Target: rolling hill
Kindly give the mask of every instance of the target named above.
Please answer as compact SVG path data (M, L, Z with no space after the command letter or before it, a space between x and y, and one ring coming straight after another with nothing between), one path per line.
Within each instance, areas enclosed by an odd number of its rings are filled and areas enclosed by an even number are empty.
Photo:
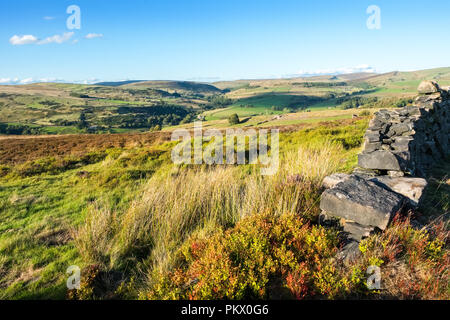
M242 117L268 116L286 113L334 109L388 107L407 104L416 93L417 86L423 79L434 79L444 86L450 85L450 67L408 72L391 72L382 74L362 73L291 78L287 79L265 79L224 81L212 83L203 83L188 81L159 81L133 80L118 82L103 82L91 85L56 83L39 83L33 84L0 86L0 128L5 133L27 133L40 134L98 132L116 133L134 131L146 131L152 128L166 127L194 120L199 114L204 113L207 120L216 120L225 119L235 112Z

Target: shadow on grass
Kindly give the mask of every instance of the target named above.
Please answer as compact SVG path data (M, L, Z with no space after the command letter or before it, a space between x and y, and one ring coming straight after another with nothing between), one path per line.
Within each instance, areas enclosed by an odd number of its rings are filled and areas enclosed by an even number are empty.
M428 181L428 185L424 193L422 202L419 209L420 215L417 219L422 223L427 223L438 218L442 218L448 221L450 206L450 158L447 159L436 165L427 181Z

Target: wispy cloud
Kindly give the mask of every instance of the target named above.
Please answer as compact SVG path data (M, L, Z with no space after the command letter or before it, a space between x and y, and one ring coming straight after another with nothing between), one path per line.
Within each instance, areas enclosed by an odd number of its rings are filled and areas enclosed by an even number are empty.
M0 78L0 84L6 84L11 83L11 80L13 79L9 78Z
M42 18L45 20L53 20L56 18L52 16L46 16Z
M60 44L65 42L71 39L71 38L74 34L74 32L66 32L61 35L56 35L48 37L42 40L38 39L36 36L32 35L14 35L14 36L10 38L9 42L13 45L20 45L35 44L42 45L51 43L55 43Z
M33 82L33 78L25 78L27 79L23 79L19 81L19 84L28 84Z
M103 37L103 34L91 33L88 34L84 37L87 39L89 39L99 38Z
M376 72L375 68L372 67L368 65L364 64L365 65L360 65L352 67L348 67L329 69L320 69L312 71L309 71L301 70L296 74L303 76L329 75L349 74L354 73L374 73Z
M56 35L49 37L45 38L45 39L38 42L39 45L47 44L51 43L55 43L60 44L65 42L71 39L71 38L74 34L74 32L66 32L61 35Z
M0 78L0 84L6 85L5 84L11 85L24 84L28 84L33 82L37 82L32 78L28 78L21 79L17 78Z
M35 83L65 83L88 84L92 84L97 83L102 81L101 79L93 78L81 80L78 80L70 81L59 78L34 78L30 77L21 79L17 78L0 78L0 85L23 85Z

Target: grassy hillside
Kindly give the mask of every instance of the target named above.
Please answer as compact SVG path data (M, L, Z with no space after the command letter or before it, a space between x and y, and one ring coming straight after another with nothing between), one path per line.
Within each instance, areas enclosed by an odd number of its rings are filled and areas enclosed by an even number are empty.
M84 154L67 148L64 155L49 151L62 144L67 145L64 141L41 138L39 146L48 150L24 162L11 160L1 166L0 203L2 219L0 223L0 269L2 274L0 286L0 296L14 298L65 298L65 270L68 265L76 264L85 267L89 265L100 265L102 272L119 272L128 281L148 262L148 275L159 269L169 270L170 264L160 260L163 256L172 257L192 233L221 226L227 228L257 209L245 199L255 198L257 191L262 200L273 189L260 189L259 172L253 166L213 168L184 168L174 166L170 160L171 143L152 141L143 141L134 145L113 146L106 149L98 147ZM339 123L329 124L330 128L312 127L313 131L294 131L283 133L281 138L282 154L289 154L302 145L311 152L320 146L335 141L336 145L330 145L328 152L341 150L346 152L334 152L343 160L319 172L317 177L307 170L313 179L319 180L322 175L334 170L348 168L353 165L366 120L357 124L338 129ZM155 209L163 213L176 203L178 209L172 207L170 216L160 216L157 230L138 230L152 226L144 222L131 228L125 227L130 233L134 228L137 233L126 235L127 239L115 239L121 232L111 234L111 240L94 239L105 232L90 223L103 223L105 217L93 218L98 214L113 212L119 220L132 218L139 206L152 207L150 197L159 204ZM203 188L185 194L185 199L180 198L174 203L175 197L180 197L180 187L187 184ZM21 139L0 140L3 148L16 148ZM223 180L214 187L206 182L215 175ZM206 184L190 183L191 179L205 179ZM205 207L196 209L198 201L209 201ZM135 280L141 283L147 282L145 276ZM236 193L239 188L247 188L246 193ZM231 207L219 205L223 201L228 202ZM347 141L347 149L342 147L343 141ZM119 223L139 223L125 220ZM305 136L311 145L307 147ZM331 133L337 129L339 134ZM147 215L145 208L142 214ZM144 235L145 239L137 240Z
M173 143L167 141L168 134L158 133L131 135L93 135L58 137L0 138L1 162L0 177L0 298L104 299L111 298L171 299L178 298L200 299L279 298L390 298L449 298L444 274L448 267L448 248L445 228L429 219L449 210L448 183L442 173L448 172L446 167L441 168L427 197L434 209L422 208L422 221L432 233L412 228L408 220L398 220L385 234L373 236L361 244L364 254L356 264L349 268L338 265L332 258L341 245L336 229L324 228L317 224L318 206L322 177L334 172L348 172L354 167L368 121L368 116L356 119L304 123L281 127L280 142L281 165L277 174L269 177L260 176L258 166L176 166L169 160ZM383 292L370 292L365 286L365 268L374 262L393 274ZM83 281L81 290L68 292L65 286L66 270L70 264L82 267ZM26 159L14 156L17 149L26 149L27 145L34 146L35 151ZM403 281L408 273L408 282Z
M172 125L185 121L191 121L195 116L200 105L208 104L208 94L195 93L195 99L187 92L177 93L171 93L160 89L145 87L128 87L85 85L55 84L35 84L24 86L0 86L0 133L19 134L93 133L117 133L127 131L147 131L156 126Z
M221 93L221 90L214 86L209 84L193 82L183 81L141 81L128 84L124 85L127 87L140 87L160 89L167 91L182 92L198 93L203 94L216 94Z
M334 76L325 76L270 80L241 80L229 82L213 83L222 90L229 91L225 94L235 102L231 106L223 110L209 112L207 118L212 120L225 118L235 112L240 116L249 116L267 114L278 114L295 111L310 110L339 109L358 106L367 107L387 107L391 105L408 103L410 99L416 95L416 90L420 82L427 79L434 79L444 86L450 85L450 67L412 72L393 72L385 74L373 74L363 73Z
M241 80L209 84L183 81L128 81L90 85L45 83L16 86L0 86L0 134L54 134L139 132L153 130L194 121L202 112L208 121L225 119L235 113L242 117L270 116L315 110L362 108L382 108L408 104L416 92L417 85L424 79L434 79L443 85L450 85L450 67L412 72L393 72L379 75L363 73L333 76L308 77L287 79Z

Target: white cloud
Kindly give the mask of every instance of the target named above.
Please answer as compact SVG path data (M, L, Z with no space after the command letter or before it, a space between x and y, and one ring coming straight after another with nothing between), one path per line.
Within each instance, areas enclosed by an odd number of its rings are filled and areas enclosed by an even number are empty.
M62 35L56 35L49 37L45 38L45 39L38 42L39 45L47 44L51 43L55 43L60 44L65 42L69 40L74 34L74 32L66 32Z
M101 80L101 79L94 78L90 78L90 79L74 81L73 83L88 84L94 84L102 81Z
M10 38L9 42L13 45L17 45L36 44L41 45L45 44L54 43L60 44L65 42L71 39L71 38L74 34L74 32L66 32L61 35L56 35L40 40L35 36L33 35L24 35L20 36L16 35Z
M86 79L82 80L67 80L59 78L36 78L28 77L30 78L25 78L21 79L17 78L0 78L0 85L23 85L35 83L64 83L85 84L94 84L102 81L101 79L93 78Z
M328 75L350 74L353 73L374 73L376 72L375 68L372 67L368 65L364 64L365 65L361 65L353 67L347 67L332 69L322 69L311 71L300 70L297 75L307 76Z
M10 38L9 42L13 45L21 45L37 43L38 41L38 40L35 36L31 35L21 35L23 36L14 35L14 36Z
M42 18L45 20L53 20L56 18L51 16L50 16L46 16Z
M103 34L91 33L88 34L84 37L87 39L89 39L99 38L103 37Z
M19 81L19 84L28 84L33 82L33 78L25 78L27 79L23 79Z

